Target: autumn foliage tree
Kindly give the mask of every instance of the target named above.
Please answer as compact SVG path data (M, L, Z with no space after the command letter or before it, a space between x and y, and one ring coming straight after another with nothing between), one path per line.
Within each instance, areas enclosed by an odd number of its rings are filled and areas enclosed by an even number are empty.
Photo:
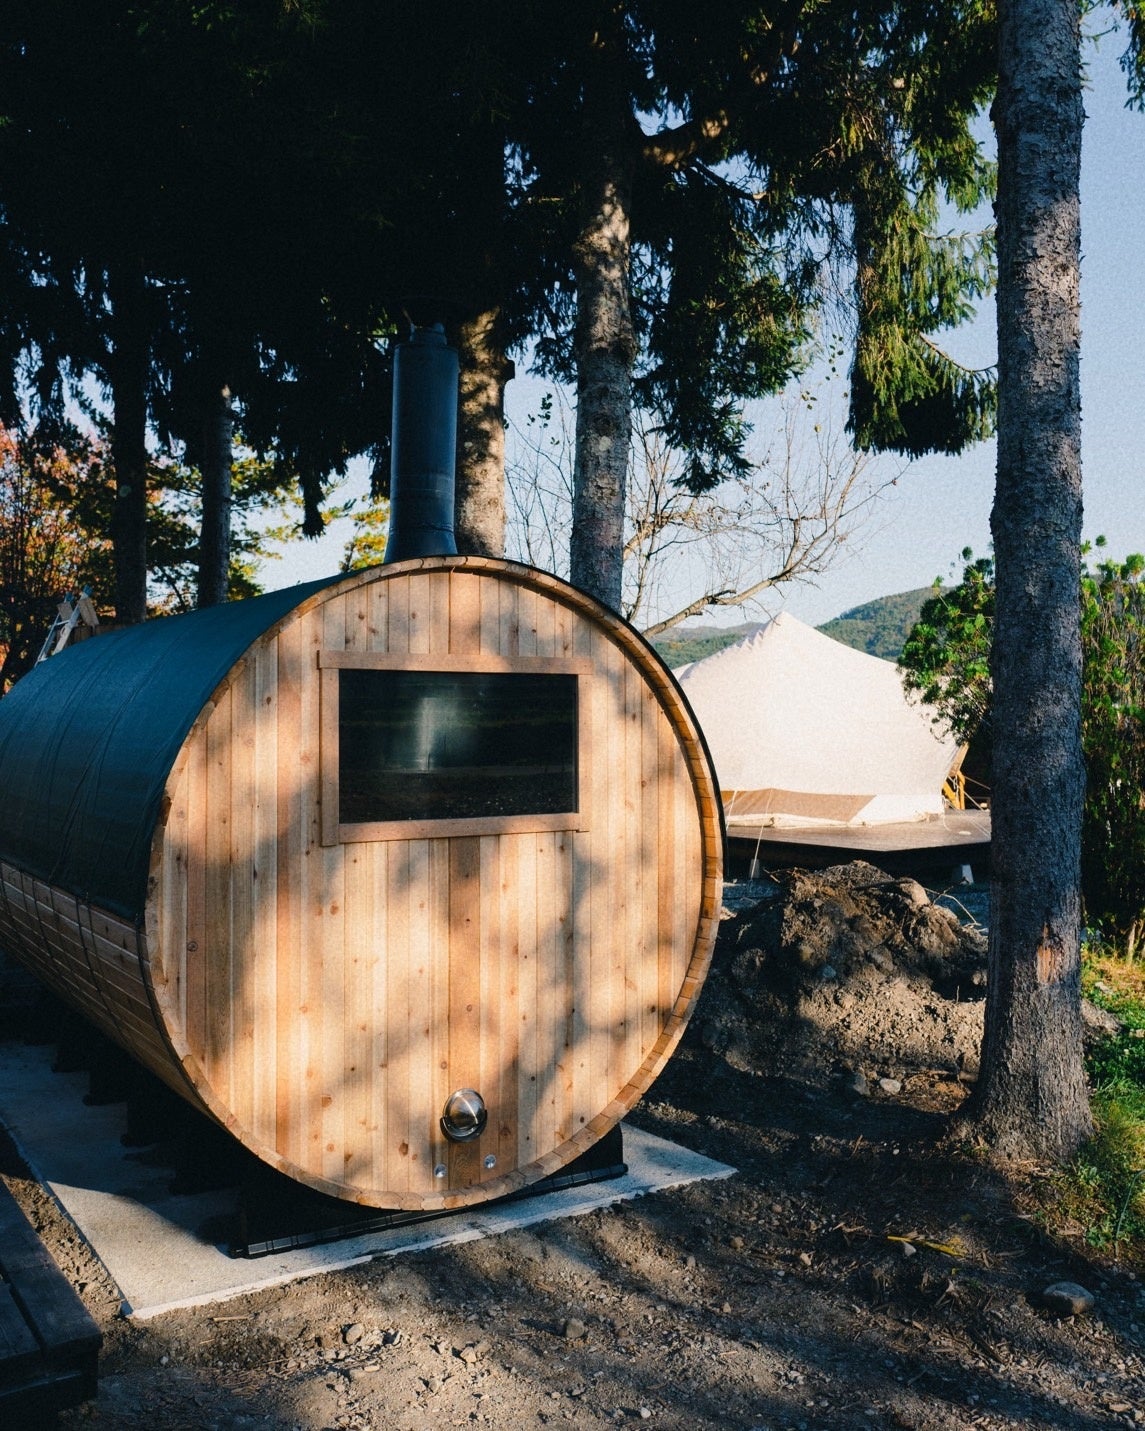
M106 584L110 574L110 541L94 534L83 512L106 493L102 447L75 436L67 449L57 443L40 449L34 440L21 440L10 430L0 426L0 694L33 665L62 598L89 583L96 587Z

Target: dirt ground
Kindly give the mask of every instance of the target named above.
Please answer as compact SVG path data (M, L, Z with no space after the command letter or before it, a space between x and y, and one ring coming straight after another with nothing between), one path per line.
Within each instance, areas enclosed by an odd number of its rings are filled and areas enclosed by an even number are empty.
M1093 1428L1145 1424L1145 1270L1093 1258L1080 1238L1050 1239L1029 1212L1034 1167L1005 1178L972 1150L942 1140L947 1121L973 1081L985 983L980 890L934 904L920 887L857 864L815 875L793 872L772 888L732 889L712 973L682 1046L632 1121L738 1168L738 1174L473 1244L391 1259L140 1324L118 1318L115 1287L49 1198L0 1152L0 1168L105 1333L98 1400L61 1416L60 1426L185 1431L248 1427L390 1431L429 1427L649 1424L666 1428L915 1428ZM1046 1305L1044 1290L1061 1281L1082 1285L1095 1302L1075 1317Z

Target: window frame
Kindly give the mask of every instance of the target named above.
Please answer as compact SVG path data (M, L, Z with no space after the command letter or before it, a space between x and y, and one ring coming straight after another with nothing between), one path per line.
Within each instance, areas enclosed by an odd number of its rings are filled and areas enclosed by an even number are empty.
M581 659L490 655L421 655L322 650L318 652L320 689L320 834L323 847L354 843L559 831L584 831L589 829L585 807L585 779L589 766L588 679L592 672L591 662ZM577 677L576 694L577 809L563 812L345 823L339 819L340 730L339 726L340 672L345 669L487 674L573 675Z

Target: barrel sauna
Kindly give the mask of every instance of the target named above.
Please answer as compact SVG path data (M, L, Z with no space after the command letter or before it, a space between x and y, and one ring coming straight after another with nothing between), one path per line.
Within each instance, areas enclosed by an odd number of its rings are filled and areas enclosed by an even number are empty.
M701 734L676 683L655 654L619 617L557 578L509 561L433 555L106 634L44 661L0 702L0 942L183 1097L209 1114L266 1163L313 1189L374 1208L433 1211L500 1197L557 1172L610 1130L651 1083L677 1043L709 965L719 912L722 842L720 802Z

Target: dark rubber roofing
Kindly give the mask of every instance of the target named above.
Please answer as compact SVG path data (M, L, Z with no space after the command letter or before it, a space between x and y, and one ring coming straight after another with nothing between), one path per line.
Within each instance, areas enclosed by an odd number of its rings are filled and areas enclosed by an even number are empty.
M341 578L334 577L183 615L157 619L82 641L37 665L0 700L0 859L92 904L137 921L144 915L151 845L165 783L189 730L216 688L248 648L273 625L317 591Z

